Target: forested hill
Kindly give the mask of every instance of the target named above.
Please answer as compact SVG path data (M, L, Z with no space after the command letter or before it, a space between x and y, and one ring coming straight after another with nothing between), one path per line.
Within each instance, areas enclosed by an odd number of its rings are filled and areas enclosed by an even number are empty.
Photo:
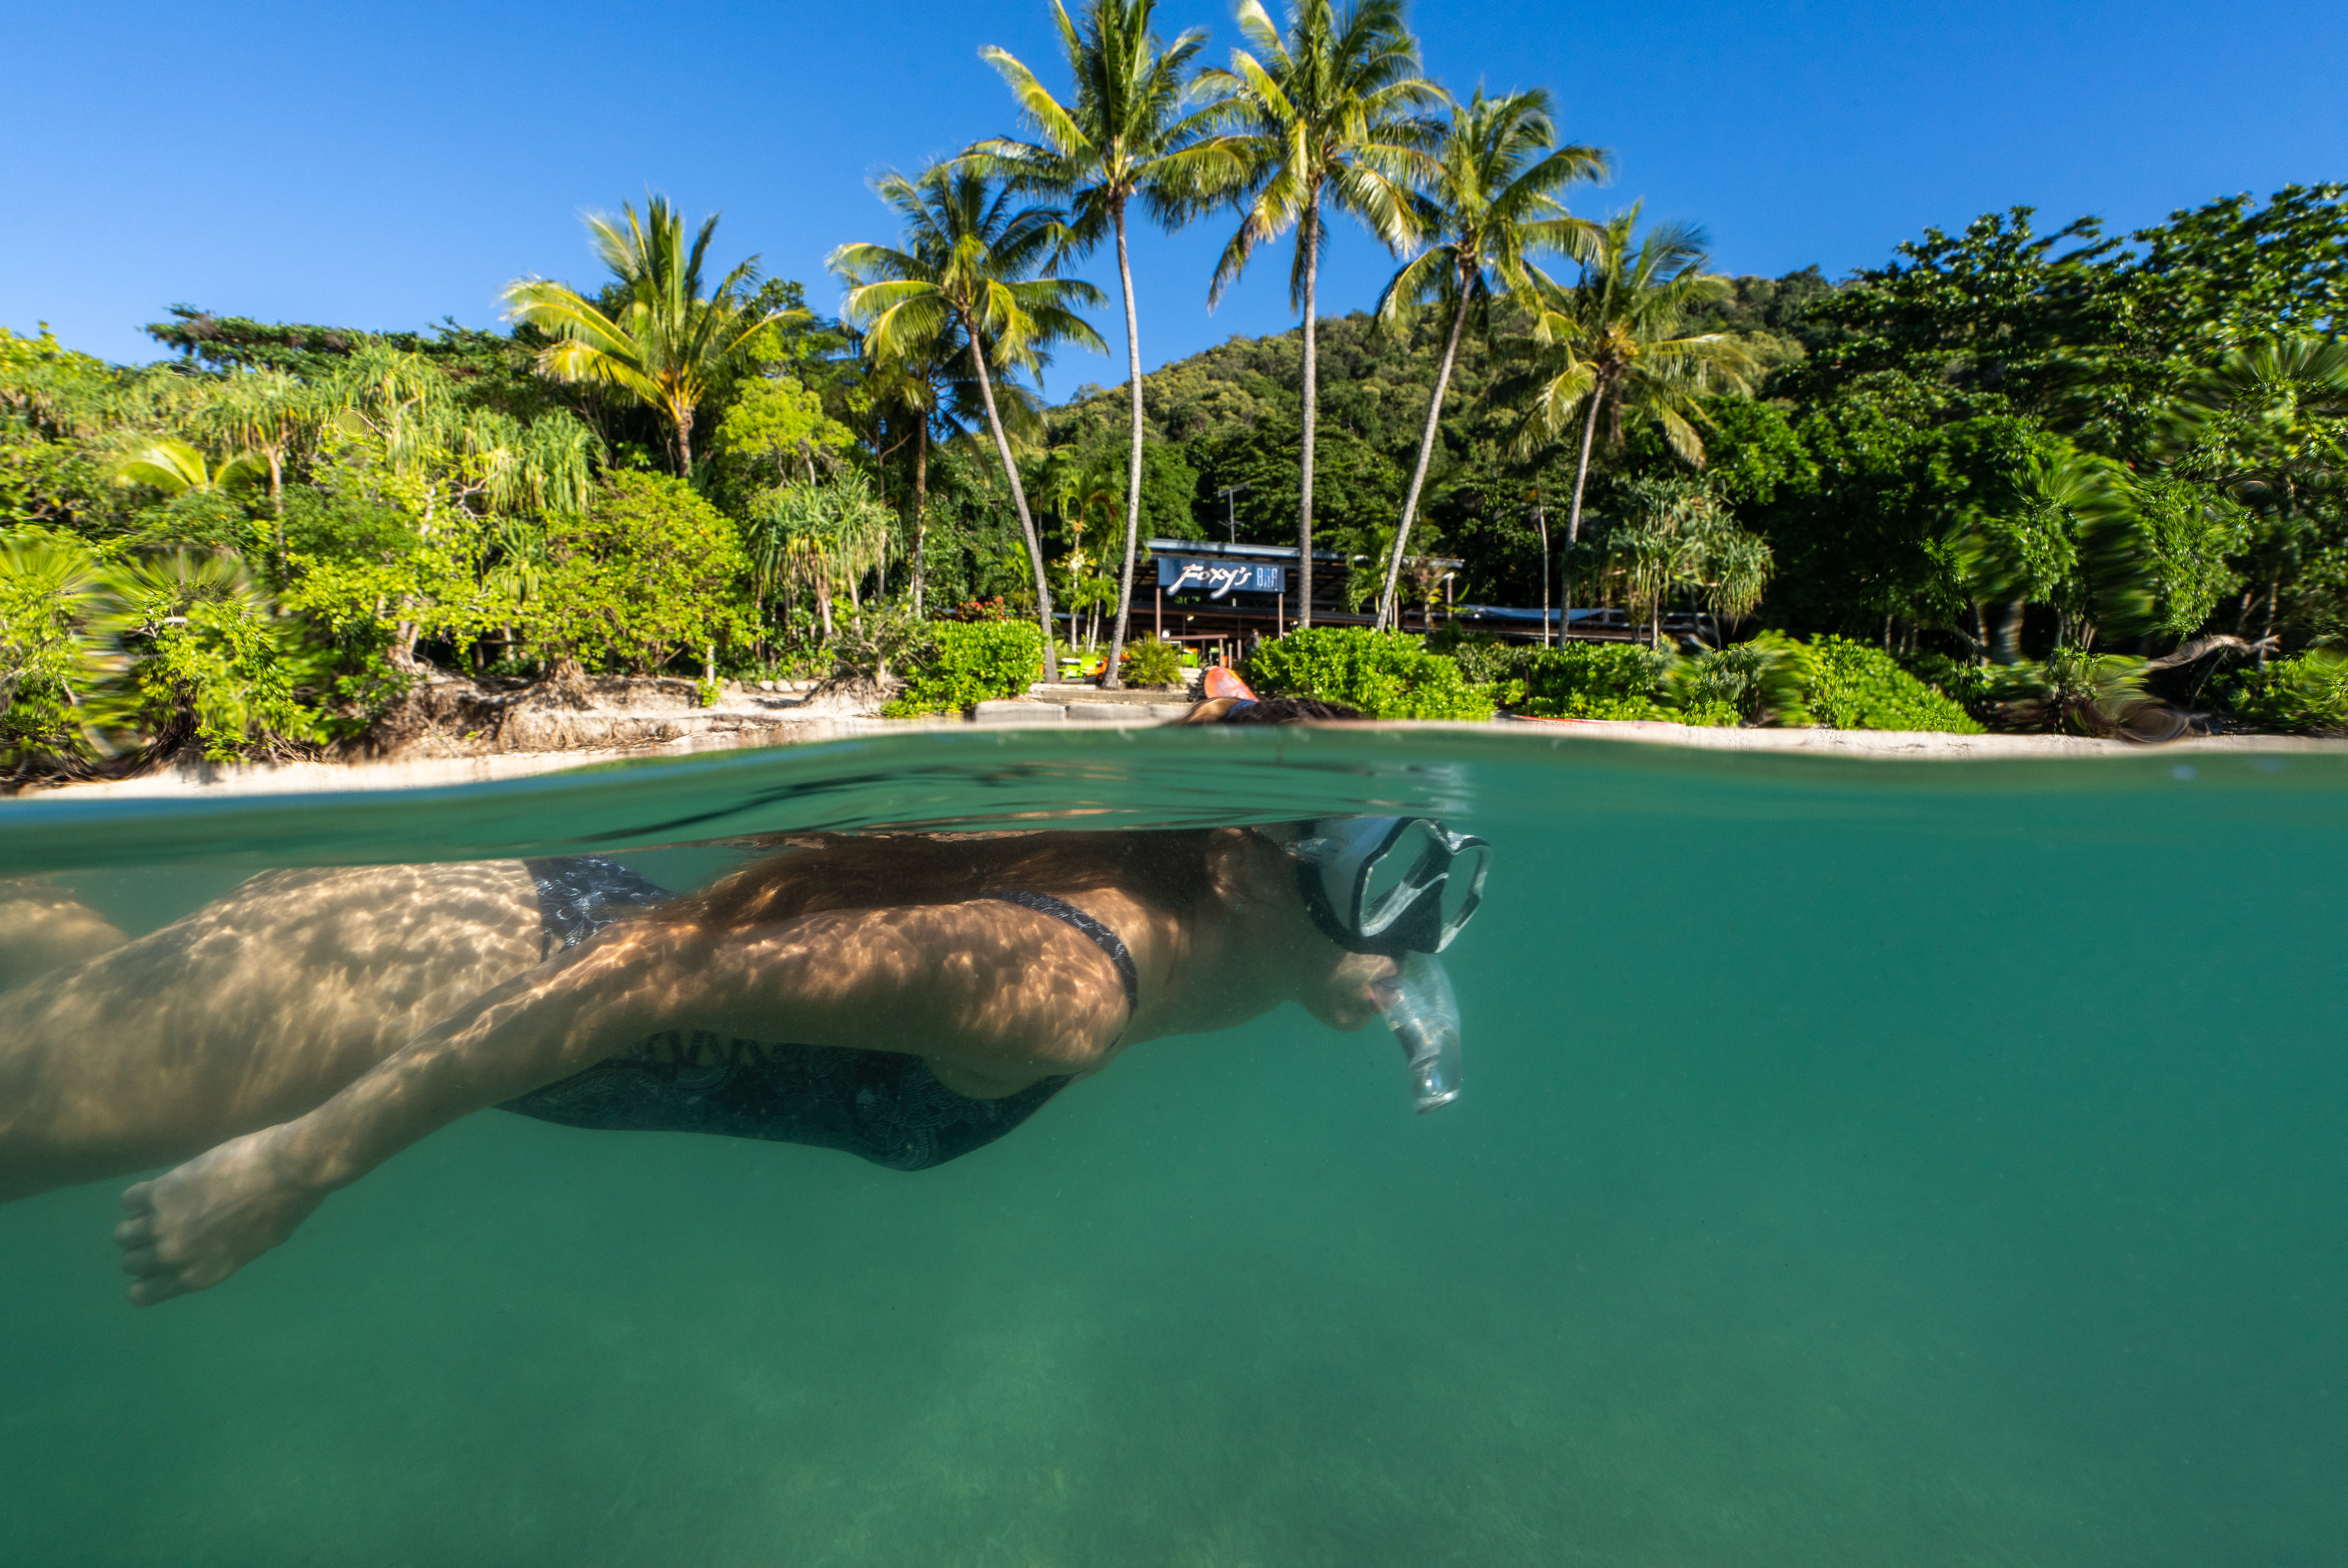
M1302 333L1294 330L1268 337L1236 337L1144 376L1151 528L1169 536L1229 538L1228 518L1241 542L1294 543L1296 525ZM1431 313L1402 332L1386 332L1365 311L1322 320L1319 334L1320 417L1316 464L1316 531L1330 548L1373 555L1399 514L1437 373L1445 323ZM1539 602L1538 537L1529 511L1538 492L1547 506L1571 489L1570 453L1550 453L1525 462L1509 456L1518 417L1491 399L1508 367L1491 344L1469 333L1452 377L1424 509L1431 548L1466 557L1472 592L1517 603ZM1732 296L1689 321L1684 331L1735 333L1766 367L1797 363L1826 331L1809 321L1811 306L1834 290L1815 266L1779 278L1736 277ZM1125 451L1126 389L1086 387L1047 415L1048 445L1093 482L1110 479ZM1519 323L1498 317L1492 337L1504 343ZM1245 486L1228 504L1218 491Z

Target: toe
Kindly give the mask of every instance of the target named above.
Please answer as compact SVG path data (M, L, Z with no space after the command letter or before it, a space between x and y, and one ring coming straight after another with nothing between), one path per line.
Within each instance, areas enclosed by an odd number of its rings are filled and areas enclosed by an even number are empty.
M151 1212L156 1182L149 1181L133 1184L122 1193L119 1205L128 1212Z
M136 1280L128 1290L129 1298L134 1306L150 1306L188 1293L188 1287L175 1276L164 1275Z
M136 1277L153 1276L163 1268L158 1249L152 1245L126 1248L119 1261L119 1266L122 1272Z
M113 1230L112 1238L117 1245L127 1249L152 1244L156 1238L154 1219L151 1214L136 1214L120 1223Z

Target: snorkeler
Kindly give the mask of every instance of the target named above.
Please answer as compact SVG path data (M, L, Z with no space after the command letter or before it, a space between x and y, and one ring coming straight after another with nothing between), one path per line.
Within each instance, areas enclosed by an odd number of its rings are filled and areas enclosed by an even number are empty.
M1422 1110L1457 1093L1457 1026L1434 959L1475 911L1489 856L1484 845L1423 818L1340 818L1303 824L1168 832L828 836L799 840L695 895L674 898L622 866L595 858L270 872L173 925L31 981L6 998L16 1024L0 1044L0 1201L174 1161L185 1163L128 1191L116 1238L139 1305L210 1287L282 1241L330 1194L442 1125L490 1106L588 1129L705 1132L832 1147L899 1169L926 1169L1003 1137L1063 1089L1143 1040L1234 1027L1292 999L1342 1031L1385 1013L1403 1041ZM1322 704L1255 700L1242 689L1210 694L1187 722L1241 723L1354 717Z

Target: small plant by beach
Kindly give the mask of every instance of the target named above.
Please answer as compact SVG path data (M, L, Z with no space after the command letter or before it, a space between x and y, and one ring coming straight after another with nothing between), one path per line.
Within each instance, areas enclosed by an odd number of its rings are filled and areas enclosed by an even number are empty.
M1180 648L1178 644L1153 638L1130 644L1125 651L1119 671L1128 686L1170 686L1179 684L1183 679Z
M1675 659L1670 652L1630 642L1578 642L1553 649L1534 651L1520 664L1515 685L1502 699L1529 716L1613 720L1682 720L1664 701L1667 679Z
M1807 725L1813 722L1805 700L1813 672L1808 650L1778 631L1764 631L1747 641L1704 651L1673 665L1664 682L1664 700L1681 712L1684 723L1711 725Z

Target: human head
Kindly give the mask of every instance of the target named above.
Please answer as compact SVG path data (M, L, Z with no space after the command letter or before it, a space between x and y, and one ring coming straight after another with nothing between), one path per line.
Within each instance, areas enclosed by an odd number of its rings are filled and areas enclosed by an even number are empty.
M1305 697L1279 697L1268 700L1259 699L1244 680L1228 669L1220 667L1208 671L1203 680L1203 700L1176 723L1186 724L1281 724L1318 722L1360 721L1367 716L1349 706Z

